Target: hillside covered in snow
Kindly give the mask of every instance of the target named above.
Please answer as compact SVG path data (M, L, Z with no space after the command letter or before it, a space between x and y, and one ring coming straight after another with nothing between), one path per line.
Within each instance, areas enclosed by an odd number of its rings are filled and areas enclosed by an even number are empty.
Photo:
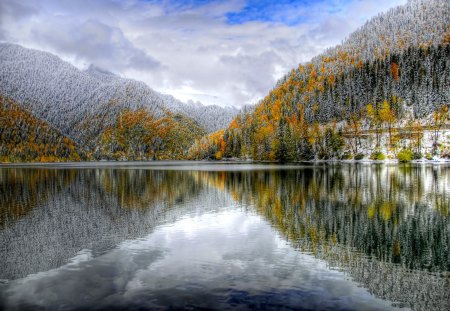
M37 117L48 122L79 143L84 144L104 130L105 126L111 125L121 110L144 108L157 116L162 116L165 112L180 113L190 117L208 132L214 131L227 126L238 112L237 108L224 108L217 106L207 106L183 103L171 96L162 94L152 89L144 83L136 80L122 78L105 70L92 66L83 71L53 55L49 53L25 48L18 45L6 43L0 43L0 93L13 99ZM90 122L101 118L102 122Z

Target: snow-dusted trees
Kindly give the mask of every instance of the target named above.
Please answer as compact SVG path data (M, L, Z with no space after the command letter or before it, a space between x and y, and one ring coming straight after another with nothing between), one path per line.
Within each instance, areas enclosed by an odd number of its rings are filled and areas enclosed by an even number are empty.
M63 133L81 144L91 147L89 141L96 137L107 127L113 124L119 113L124 109L130 109L134 110L144 108L157 117L162 117L168 112L183 114L190 117L210 132L228 126L238 111L234 108L224 108L217 106L205 106L201 104L185 104L171 96L162 94L155 91L142 82L123 78L92 66L86 70L82 71L52 54L24 48L15 44L0 43L0 93L12 98L21 106L28 109L36 116L48 122Z
M285 154L293 160L309 159L311 155L325 158L329 156L330 145L326 137L326 128L334 122L341 123L340 127L348 131L345 136L357 135L350 140L352 153L359 153L361 129L369 131L366 135L375 135L375 147L380 148L382 133L388 132L387 147L395 149L396 141L399 137L395 132L398 122L405 118L404 113L411 111L414 119L425 118L438 108L450 105L450 47L449 43L450 23L450 3L445 0L410 0L407 4L376 16L355 32L342 44L316 57L309 63L299 65L278 82L274 89L250 112L239 116L233 124L225 133L229 137L239 137L242 144L237 150L241 153L225 152L235 157L251 157L255 159L285 160Z

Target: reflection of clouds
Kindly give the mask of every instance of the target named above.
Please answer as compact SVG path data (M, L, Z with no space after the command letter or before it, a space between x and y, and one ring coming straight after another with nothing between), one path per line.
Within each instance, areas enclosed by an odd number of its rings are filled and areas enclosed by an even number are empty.
M12 306L22 304L54 308L65 306L78 307L89 306L110 296L116 295L124 290L128 281L137 270L145 268L159 257L164 255L164 250L141 250L137 252L130 252L126 249L117 249L99 257L81 261L74 259L70 263L59 268L29 276L9 283L3 298L7 306Z
M388 304L372 297L363 289L346 279L342 272L328 270L326 264L309 255L299 253L281 239L270 225L258 216L248 214L236 208L229 209L182 219L174 223L158 227L152 234L140 239L126 241L104 255L93 258L86 249L62 267L9 283L4 295L7 306L23 303L54 308L65 306L79 308L96 305L103 307L134 304L151 307L168 306L182 307L188 302L197 305L207 304L221 308L234 301L248 306L256 301L286 305L301 303L306 307L316 307L351 306L356 309L389 309Z
M217 214L210 214L177 222L176 226L167 227L154 233L151 239L160 246L173 251L152 266L147 270L139 272L136 276L145 287L170 288L175 286L184 280L188 280L195 283L207 281L209 283L214 282L215 277L221 279L225 274L237 276L241 274L254 275L249 270L258 268L262 262L271 262L272 251L275 247L275 237L270 227L266 225L261 226L262 220L256 216L248 217L243 213L232 211L228 211ZM155 283L154 279L161 280Z

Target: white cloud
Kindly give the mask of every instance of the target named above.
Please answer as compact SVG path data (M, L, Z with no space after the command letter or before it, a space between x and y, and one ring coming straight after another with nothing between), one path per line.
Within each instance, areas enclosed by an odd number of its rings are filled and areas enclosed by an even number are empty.
M238 106L251 103L264 96L281 76L299 63L307 61L328 47L338 44L369 17L399 4L403 4L407 0L375 0L331 1L304 7L297 5L293 9L278 7L274 15L277 22L253 21L231 25L227 23L226 13L240 11L246 4L242 1L216 1L203 6L181 5L177 1L147 2L137 0L117 1L94 0L90 1L23 1L3 0L0 4L0 40L15 42L27 46L52 52L79 66L92 63L127 77L142 80L154 89L171 94L183 100L191 99L213 104ZM281 23L284 18L290 25Z

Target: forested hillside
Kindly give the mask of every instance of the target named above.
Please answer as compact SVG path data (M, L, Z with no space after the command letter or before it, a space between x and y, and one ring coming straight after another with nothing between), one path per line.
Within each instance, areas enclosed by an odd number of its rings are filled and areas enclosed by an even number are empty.
M415 157L423 156L422 140L426 130L436 131L431 152L435 154L449 152L439 136L440 129L447 127L450 95L450 2L443 0L410 0L406 5L395 8L370 20L340 45L316 57L309 63L300 65L280 80L272 91L251 111L241 112L222 135L212 134L196 142L191 149L191 158L244 157L263 160L290 161L294 160L362 157L371 155L375 158L384 158L383 153L394 155L401 151L415 153Z
M177 114L167 113L164 117L158 118L153 115L144 109L126 110L121 111L113 125L107 128L101 135L99 140L97 140L95 151L93 155L94 159L127 160L185 159L188 151L193 141L202 137L206 133L195 121L181 114Z
M102 132L93 142L94 149L84 149L47 123L37 118L13 101L0 95L0 162L53 162L108 159L113 160L150 160L173 159L185 159L192 142L206 134L202 127L197 123L184 115L167 112L161 117L157 117L144 108L135 110L125 109L119 112L116 120ZM102 120L93 120L98 123Z
M199 103L182 103L171 96L158 93L142 82L122 78L108 71L92 66L83 71L49 53L28 49L8 43L0 43L0 94L2 98L1 151L4 161L41 161L79 160L82 154L88 159L110 159L131 160L154 159L185 159L187 152L194 141L205 134L227 126L238 112L237 108L224 108L216 106L205 106ZM5 98L11 98L15 103Z
M135 109L143 108L158 117L162 117L168 112L188 115L203 127L206 131L211 132L227 126L238 112L236 108L226 108L183 103L168 95L161 94L153 90L143 82L122 78L104 70L91 66L87 70L82 71L52 54L31 49L27 49L17 45L6 43L0 43L0 93L13 99L20 105L58 129L63 133L82 145L92 148L91 140L100 134L106 127L111 126L122 109Z
M73 141L66 137L46 123L37 119L10 99L0 96L0 162L41 162L78 161L85 158L84 153Z

